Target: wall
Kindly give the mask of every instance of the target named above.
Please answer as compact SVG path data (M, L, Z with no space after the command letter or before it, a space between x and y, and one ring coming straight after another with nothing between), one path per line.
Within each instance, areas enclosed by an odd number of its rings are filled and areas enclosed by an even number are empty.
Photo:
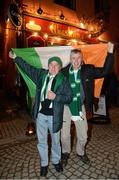
M81 16L83 15L87 17L93 17L94 13L94 0L85 0L87 1L83 0L77 0L77 5L76 3L77 7L77 10L76 11L78 16L82 15Z
M37 1L33 3L32 4L32 0L23 0L24 4L28 5L27 8L27 10L31 13L38 15L37 12L38 7L39 9L39 4L41 8L42 8L45 15L46 16L54 18L54 19L60 16L62 10L66 20L69 20L69 22L73 22L71 21L77 22L75 21L79 22L76 12L68 8L61 6L57 4L53 3L53 0L43 0L39 2L41 2L40 5L38 1Z
M1 39L0 44L1 50L0 48L1 52L0 54L1 60L1 65L3 76L4 74L2 81L4 81L4 88L11 88L13 87L14 79L14 64L9 60L8 55L10 47L16 47L16 33L13 26L11 22L7 22L7 16L8 8L10 1L3 0L1 6L0 5L1 19L0 23L1 31L0 35Z

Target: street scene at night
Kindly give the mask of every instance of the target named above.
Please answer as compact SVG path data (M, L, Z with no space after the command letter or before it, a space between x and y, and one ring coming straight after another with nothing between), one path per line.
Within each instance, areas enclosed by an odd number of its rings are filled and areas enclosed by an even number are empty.
M118 142L119 138L119 108L111 108L109 112L110 113L111 123L101 124L93 124L92 136L87 146L87 153L91 161L90 165L85 164L78 159L75 152L74 148L72 149L71 156L69 160L69 164L65 167L63 172L60 173L56 172L51 163L50 164L47 177L49 179L119 179L119 146ZM32 121L30 117L23 111L21 111L12 117L6 116L0 123L0 165L0 179L40 179L40 164L38 151L36 146L37 144L37 140L36 135L26 136L26 128L28 123ZM75 139L74 141L74 147L75 145Z
M119 1L105 0L47 0L5 0L0 2L0 179L5 180L52 179L72 179L88 180L86 179L109 180L119 180L119 20Z

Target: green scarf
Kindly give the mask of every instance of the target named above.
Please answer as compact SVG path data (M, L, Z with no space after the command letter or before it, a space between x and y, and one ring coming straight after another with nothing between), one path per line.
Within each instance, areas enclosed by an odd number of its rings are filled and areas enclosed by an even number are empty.
M43 85L41 91L41 101L44 100L44 94L46 94L47 86L48 85L47 82L50 76L50 74L48 73L43 75L42 84ZM59 73L54 77L56 81L55 82L54 88L53 91L56 92L57 88L61 85L64 79L64 76L61 72Z
M75 77L74 72L72 65L71 68L69 70L69 79L73 93L73 99L71 103L69 105L70 111L73 116L79 116L79 112L82 111L81 103L80 92L80 72L81 68L79 69L77 73L77 77L75 81Z

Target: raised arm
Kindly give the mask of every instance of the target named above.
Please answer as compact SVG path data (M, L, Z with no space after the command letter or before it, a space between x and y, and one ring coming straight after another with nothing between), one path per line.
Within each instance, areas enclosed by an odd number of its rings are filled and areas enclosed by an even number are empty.
M9 52L9 56L12 60L13 59L14 62L25 72L34 83L36 83L38 78L42 72L44 70L42 69L36 68L32 66L23 60L21 57L17 57L15 53L11 51Z
M111 71L113 66L114 60L114 56L113 52L114 48L114 44L110 42L108 42L108 49L106 59L103 67L98 67L94 68L94 75L95 79L102 78L109 74Z

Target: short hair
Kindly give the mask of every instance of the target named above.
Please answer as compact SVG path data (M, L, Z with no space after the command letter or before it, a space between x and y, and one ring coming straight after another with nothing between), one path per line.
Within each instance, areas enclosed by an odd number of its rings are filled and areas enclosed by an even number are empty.
M80 64L85 64L83 58L83 54L81 49L72 49L70 55L71 58L71 54L74 53L75 54L80 53L82 56L82 63Z
M83 54L81 49L72 49L70 53L70 58L73 52L75 54L80 53L82 56L83 58Z
M82 53L81 49L72 49L71 51L71 55L73 53L78 54L76 53L81 53L82 55Z

